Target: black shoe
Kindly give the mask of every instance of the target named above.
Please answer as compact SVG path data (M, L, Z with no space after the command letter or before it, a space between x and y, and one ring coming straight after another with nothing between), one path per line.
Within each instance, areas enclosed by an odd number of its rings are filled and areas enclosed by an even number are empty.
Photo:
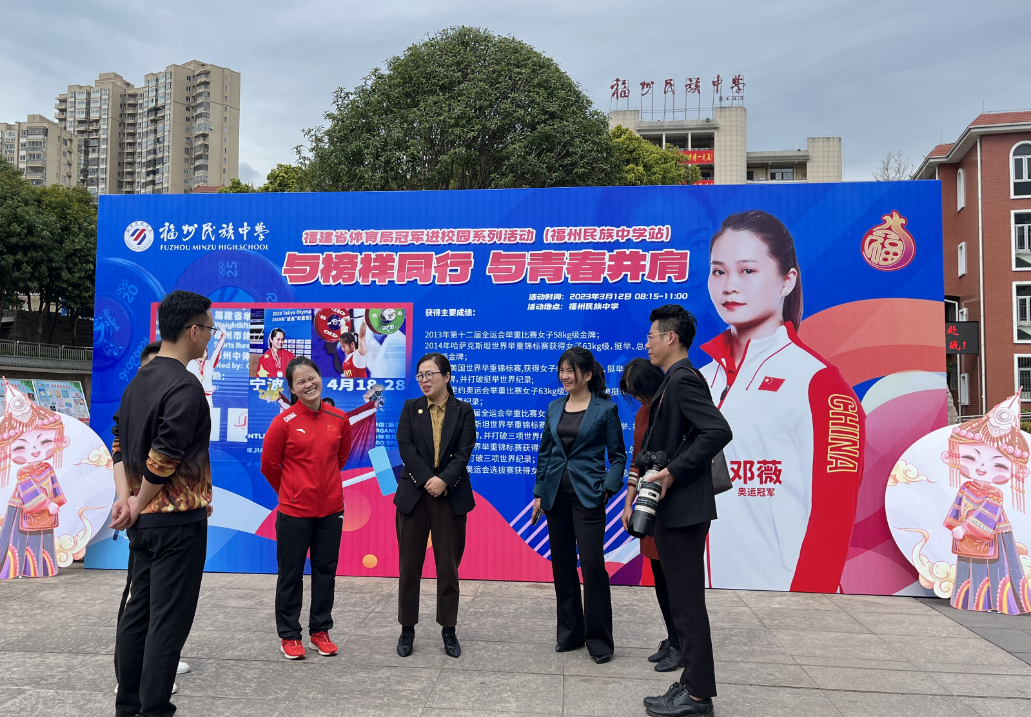
M398 640L397 649L398 656L407 657L411 655L413 651L414 641L414 634L408 634L402 633Z
M592 658L596 664L603 664L609 662L612 658L613 654L609 654L605 655L592 655Z
M561 643L556 643L555 651L560 653L573 651L584 647L584 642L576 645L568 645Z
M461 649L460 644L455 633L450 633L442 632L442 637L446 654L453 658L458 658L461 654Z
M666 655L655 665L655 671L660 672L672 672L681 667L682 651L670 647L667 651Z
M653 697L645 697L643 701L645 707L650 708L662 705L669 702L685 688L679 681L672 684L665 694Z
M711 715L714 711L714 706L711 698L707 698L701 701L697 701L690 696L689 690L684 688L668 702L645 709L653 717L688 717L692 715Z
M667 639L662 641L659 645L658 651L648 657L648 662L656 663L660 661L665 657L667 652L669 649L669 640Z

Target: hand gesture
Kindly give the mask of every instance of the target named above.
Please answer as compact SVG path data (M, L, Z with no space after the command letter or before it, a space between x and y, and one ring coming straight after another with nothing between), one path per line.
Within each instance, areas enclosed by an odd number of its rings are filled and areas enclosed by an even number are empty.
M51 502L47 505L47 509L50 515L54 516L58 514L60 507L55 502Z
M633 507L631 503L627 503L624 508L621 520L623 528L626 532L629 532L629 528L628 526L630 517L633 511Z
M112 506L111 514L112 520L108 528L116 530L125 530L130 524L130 512L128 504L128 499L119 499Z
M424 489L434 497L438 497L445 493L447 488L447 483L435 475L427 481Z
M644 479L648 482L656 482L660 484L661 488L660 500L665 497L667 491L673 480L673 476L669 473L668 469L665 468L660 471Z
M957 540L962 540L966 534L966 530L963 525L959 525L952 530L953 537Z

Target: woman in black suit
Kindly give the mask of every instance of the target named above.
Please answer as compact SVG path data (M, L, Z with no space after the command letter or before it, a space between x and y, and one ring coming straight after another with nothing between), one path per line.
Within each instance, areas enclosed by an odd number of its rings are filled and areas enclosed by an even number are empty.
M612 615L609 581L604 559L607 500L621 489L626 459L622 428L617 408L606 391L603 370L589 350L573 346L562 354L558 363L558 377L568 395L549 403L539 451L535 488L534 516L542 509L547 517L558 614L556 652L572 651L586 644L595 663L607 662L613 654ZM582 604L577 566L577 552L585 586ZM609 465L606 470L606 450Z
M442 627L442 636L446 654L457 659L462 652L455 631L459 602L459 566L465 547L467 514L475 507L467 466L476 442L475 416L470 404L455 398L451 385L451 366L446 356L431 352L418 361L416 378L424 396L404 402L398 424L397 439L403 467L394 502L397 508L396 527L399 550L399 598L398 619L403 629L396 649L401 657L411 656L414 645L414 626L418 623L420 584L428 539L431 535L437 578L437 621Z

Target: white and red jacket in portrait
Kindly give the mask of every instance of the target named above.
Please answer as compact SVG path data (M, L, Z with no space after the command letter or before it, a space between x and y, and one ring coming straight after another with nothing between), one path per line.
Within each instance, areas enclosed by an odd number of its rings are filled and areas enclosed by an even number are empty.
M700 347L715 360L701 369L715 402L731 426L735 438L724 450L734 487L718 499L719 520L713 522L708 538L707 575L709 587L782 591L837 592L849 548L863 466L865 443L865 414L857 396L838 369L801 342L789 321L769 337L749 341L738 367L734 368L729 330Z

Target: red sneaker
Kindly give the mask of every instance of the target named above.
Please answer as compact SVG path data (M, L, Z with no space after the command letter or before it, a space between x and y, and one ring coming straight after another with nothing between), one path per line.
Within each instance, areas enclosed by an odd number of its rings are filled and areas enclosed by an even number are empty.
M298 639L292 640L283 639L281 643L281 650L287 659L294 660L300 660L305 659L306 654L302 641Z
M338 650L337 646L330 640L328 632L324 631L320 631L310 635L311 648L318 651L321 656L333 656L337 654Z

